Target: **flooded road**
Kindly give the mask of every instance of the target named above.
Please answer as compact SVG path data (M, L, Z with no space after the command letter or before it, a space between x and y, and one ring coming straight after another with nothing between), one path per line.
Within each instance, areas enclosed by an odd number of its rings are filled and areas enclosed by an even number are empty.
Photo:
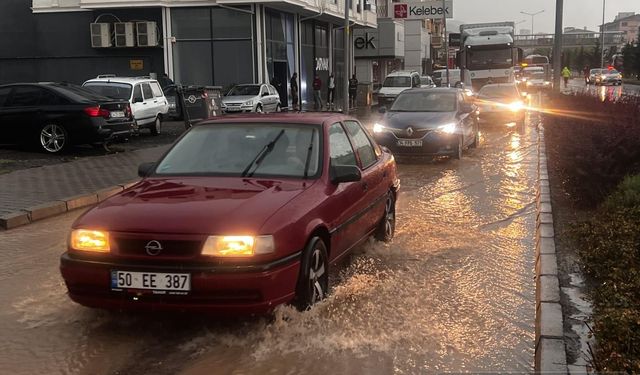
M221 320L187 315L132 314L112 313L88 309L68 301L57 267L70 223L80 214L76 212L0 234L0 280L4 286L0 290L0 373L23 374L301 374L407 374L445 372L513 371L533 372L535 303L534 256L536 153L535 121L529 121L525 134L503 127L482 130L483 143L459 161L406 162L399 165L402 189L397 208L398 220L396 238L388 246L371 242L360 248L350 259L332 269L333 290L325 302L302 314L289 307L279 307L272 319Z

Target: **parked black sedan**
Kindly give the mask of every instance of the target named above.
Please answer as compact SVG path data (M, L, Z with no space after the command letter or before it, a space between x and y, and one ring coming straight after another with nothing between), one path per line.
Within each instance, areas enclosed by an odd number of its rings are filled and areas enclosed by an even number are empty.
M469 101L463 90L454 88L432 88L428 89L413 89L402 92L388 111L384 107L380 107L384 116L380 123L374 125L374 136L379 144L388 148L395 154L401 156L448 156L460 159L465 148L478 146L479 140L476 106Z
M0 144L20 144L33 145L47 153L58 153L75 144L103 144L116 138L128 136L135 127L128 101L105 98L75 85L56 83L25 83L25 84L0 85Z

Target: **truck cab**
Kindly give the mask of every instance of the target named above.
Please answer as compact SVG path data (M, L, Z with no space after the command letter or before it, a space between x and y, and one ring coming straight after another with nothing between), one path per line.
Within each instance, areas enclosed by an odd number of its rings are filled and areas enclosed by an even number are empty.
M458 56L458 63L461 68L462 74L461 78L465 85L477 91L486 84L493 83L504 83L515 82L513 67L517 62L519 54L518 50L514 45L513 31L515 26L513 22L496 23L461 25L460 29L462 41L461 50Z

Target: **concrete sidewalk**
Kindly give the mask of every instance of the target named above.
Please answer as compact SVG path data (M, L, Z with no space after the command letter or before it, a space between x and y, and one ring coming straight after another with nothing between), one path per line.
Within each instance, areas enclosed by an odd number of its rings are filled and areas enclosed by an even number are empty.
M137 168L140 163L157 160L170 145L165 145L110 155L90 157L76 161L22 170L0 175L0 229L8 229L26 224L75 209L92 205L124 189L137 179ZM350 115L359 118L366 127L371 127L379 115L366 106L350 111Z
M167 145L110 155L93 157L71 162L22 170L0 175L0 228L8 229L78 208L94 204L121 190L126 186L137 179L137 168L139 164L148 161L155 161L169 146Z

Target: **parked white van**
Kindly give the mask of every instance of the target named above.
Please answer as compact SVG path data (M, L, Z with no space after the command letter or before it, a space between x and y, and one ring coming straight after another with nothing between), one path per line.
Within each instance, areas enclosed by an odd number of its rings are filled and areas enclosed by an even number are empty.
M131 109L136 124L138 128L148 128L153 136L161 133L161 122L163 117L167 115L169 108L168 102L159 83L155 80L148 77L119 77L107 75L86 81L82 86L101 95L111 98L129 100Z
M378 93L378 105L381 106L390 107L393 103L398 95L405 90L421 86L420 73L413 71L398 71L387 75Z

